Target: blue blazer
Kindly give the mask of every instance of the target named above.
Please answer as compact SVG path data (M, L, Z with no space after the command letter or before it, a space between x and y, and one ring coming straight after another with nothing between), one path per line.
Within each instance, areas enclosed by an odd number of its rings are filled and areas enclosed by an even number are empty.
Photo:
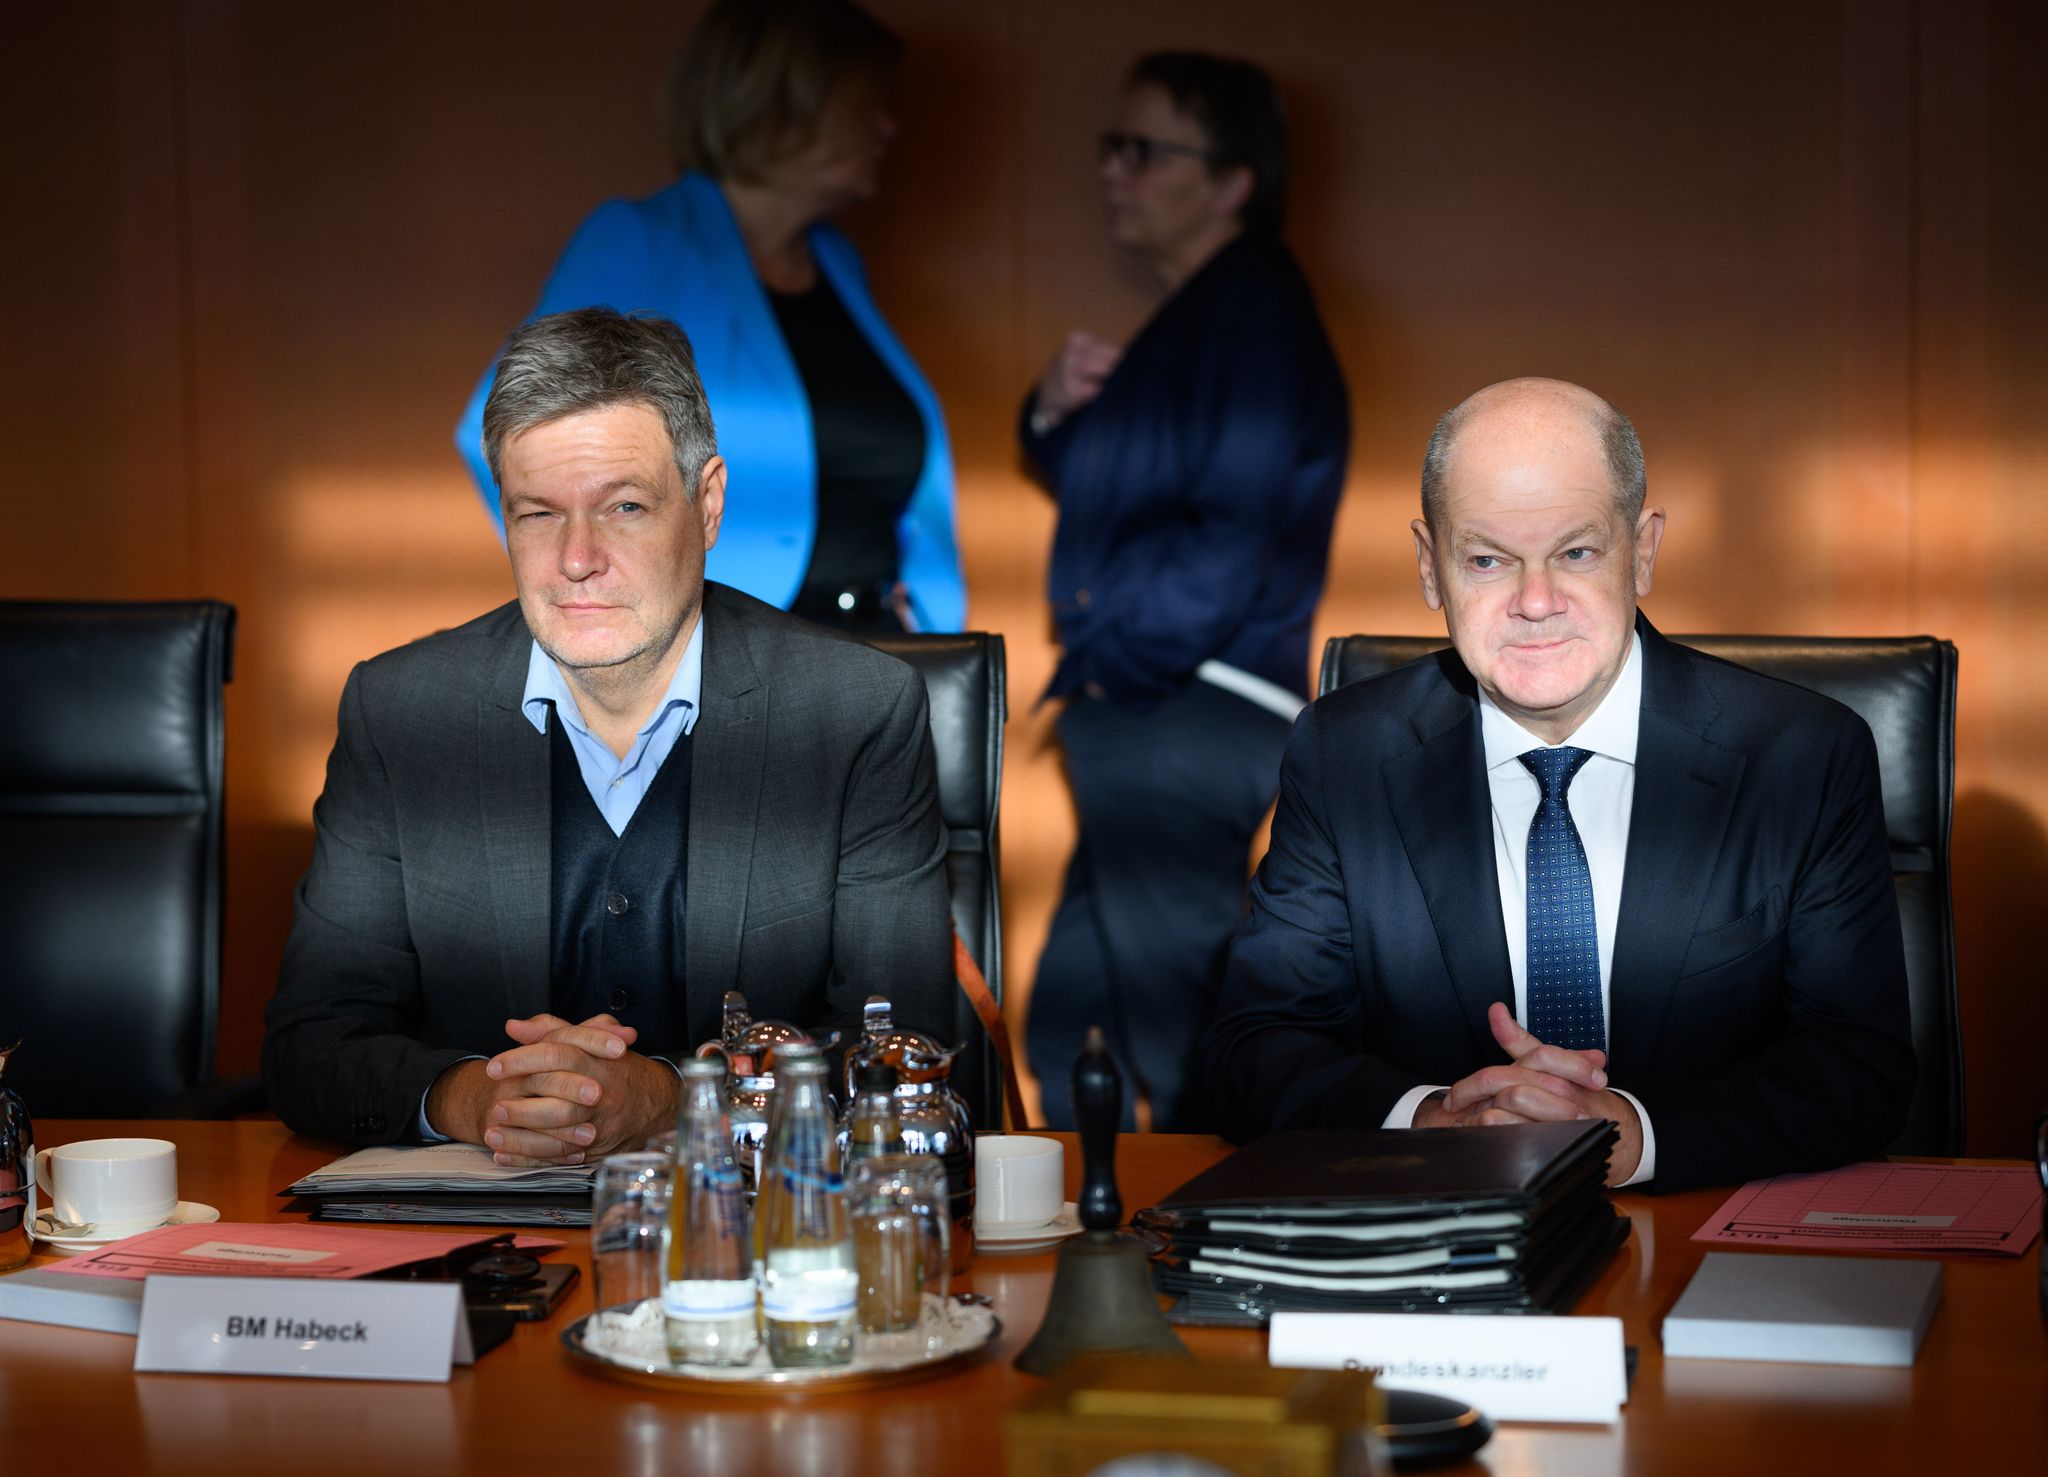
M1902 941L1872 735L1863 720L1831 700L1668 642L1640 618L1644 663L1637 771L1609 997L1608 1071L1646 1106L1657 1137L1656 1191L1734 1182L1877 1157L1903 1126L1915 1076ZM1297 722L1284 764L1271 843L1231 950L1217 1014L1202 1052L1222 1132L1239 1141L1273 1130L1377 1127L1403 1092L1507 1062L1486 1024L1490 1003L1515 1001L1494 865L1491 812L1474 681L1449 651L1323 696Z
M691 172L646 200L608 202L588 217L565 250L531 317L593 305L659 313L679 323L692 343L729 476L723 527L705 575L786 608L808 569L816 531L815 444L808 396L722 192L710 178ZM927 432L924 466L898 529L900 569L920 629L951 631L965 623L965 592L955 536L952 459L936 395L878 311L854 248L838 230L823 224L811 228L808 239L819 269L918 408ZM455 435L488 511L503 533L497 490L482 451L482 414L496 362L477 386Z

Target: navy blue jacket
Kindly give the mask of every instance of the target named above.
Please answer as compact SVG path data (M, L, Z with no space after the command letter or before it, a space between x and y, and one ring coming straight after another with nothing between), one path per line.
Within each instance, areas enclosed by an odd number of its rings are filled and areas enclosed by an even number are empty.
M1183 685L1202 662L1214 658L1307 696L1309 625L1324 582L1331 529L1346 470L1350 414L1342 375L1302 273L1285 246L1273 238L1245 236L1228 243L1163 304L1128 347L1098 396L1042 437L1030 432L1028 402L1022 432L1024 448L1060 504L1048 589L1064 654L1047 694L1057 696L1094 683L1111 699L1143 703Z

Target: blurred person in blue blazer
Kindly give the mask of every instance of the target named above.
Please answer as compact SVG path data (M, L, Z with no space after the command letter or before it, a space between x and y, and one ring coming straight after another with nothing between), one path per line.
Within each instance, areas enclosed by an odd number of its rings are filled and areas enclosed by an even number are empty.
M807 618L853 630L959 629L966 598L955 537L953 464L937 397L873 302L858 255L828 218L872 196L894 128L885 95L903 47L899 39L849 0L717 0L678 53L665 96L669 141L681 178L647 199L610 201L595 210L569 242L530 317L593 305L662 314L683 326L693 344L721 444L736 469L708 576ZM456 431L457 443L501 532L498 491L482 453L482 411L493 373L487 368Z
M1101 139L1100 179L1112 241L1154 280L1164 300L1127 346L1077 331L1059 350L1022 408L1022 448L1059 504L1048 589L1063 654L1047 694L1065 700L1057 725L1080 829L1027 1012L1029 1056L1042 1081L1063 1084L1089 1024L1101 1024L1158 1130L1206 1128L1191 1057L1215 1003L1227 943L1243 909L1250 843L1274 797L1288 728L1308 695L1308 644L1349 449L1347 389L1306 280L1282 239L1289 137L1270 78L1251 63L1192 53L1159 53L1140 59L1127 78L1120 125ZM1055 1127L1070 1122L1064 1092L1045 1093L1044 1116Z

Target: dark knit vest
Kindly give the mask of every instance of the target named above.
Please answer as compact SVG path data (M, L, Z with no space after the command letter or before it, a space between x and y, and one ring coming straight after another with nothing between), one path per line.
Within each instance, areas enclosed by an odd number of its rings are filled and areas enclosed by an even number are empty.
M679 737L622 834L615 836L590 794L563 723L551 713L551 1010L572 1023L607 1012L639 1031L634 1049L644 1054L687 1055L695 1044L685 1040L685 888L692 745L688 734Z

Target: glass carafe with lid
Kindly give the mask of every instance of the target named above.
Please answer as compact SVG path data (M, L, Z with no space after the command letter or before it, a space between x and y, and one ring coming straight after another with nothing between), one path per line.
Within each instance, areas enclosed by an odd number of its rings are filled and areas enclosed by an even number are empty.
M895 1103L905 1152L937 1156L945 1167L953 1232L954 1270L962 1270L971 1255L974 1200L974 1147L972 1118L966 1106L951 1088L948 1074L963 1045L946 1046L925 1033L894 1023L891 1001L881 996L870 996L864 1006L862 1038L845 1059L845 1078L849 1100L853 1099L856 1073L866 1063L884 1063L896 1071ZM843 1127L840 1143L848 1141Z
M828 1050L839 1041L836 1030L817 1037L785 1022L753 1019L743 993L729 990L723 1000L720 1038L697 1047L697 1057L722 1057L726 1065L726 1106L746 1193L753 1194L758 1189L761 1158L766 1150L776 1084L775 1069L777 1056L795 1046Z

